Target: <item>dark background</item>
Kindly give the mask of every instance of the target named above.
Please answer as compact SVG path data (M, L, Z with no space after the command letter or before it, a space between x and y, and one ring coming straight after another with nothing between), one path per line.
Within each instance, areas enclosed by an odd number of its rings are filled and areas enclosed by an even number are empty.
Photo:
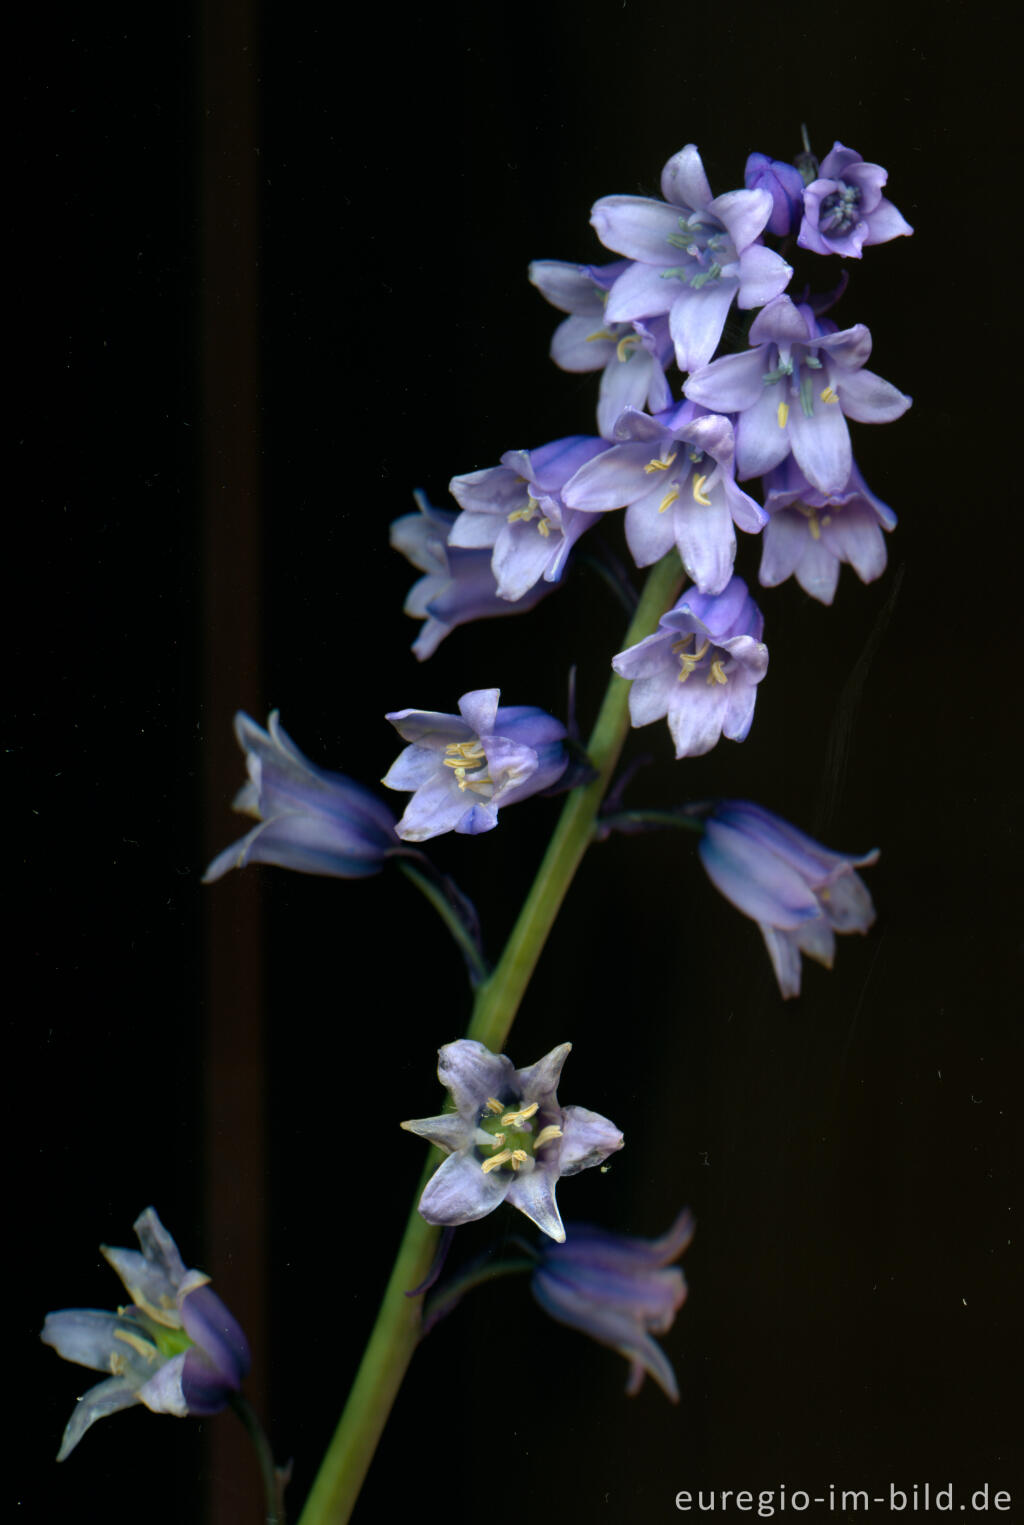
M755 928L708 888L689 839L616 840L589 855L508 1044L520 1065L572 1038L562 1098L609 1113L629 1139L613 1169L564 1184L563 1213L654 1236L689 1202L700 1226L686 1261L691 1297L665 1341L682 1389L676 1409L651 1385L627 1402L622 1359L545 1319L519 1281L487 1288L442 1326L414 1361L356 1518L425 1509L462 1518L493 1508L566 1520L662 1520L679 1488L1014 1487L1019 1128L1017 517L1010 507L1018 417L1006 327L1016 307L1009 56L998 26L961 4L818 13L609 3L333 19L328 8L212 3L141 22L110 7L80 27L41 17L16 62L11 244L24 266L8 297L14 320L7 801L18 823L8 880L18 903L7 1008L19 1436L7 1470L20 1519L255 1521L260 1511L233 1418L177 1425L136 1410L99 1424L62 1468L51 1461L73 1401L90 1379L35 1343L46 1310L115 1303L119 1287L95 1246L132 1243L131 1222L148 1202L246 1321L259 1355L252 1391L282 1461L293 1456L296 1517L354 1373L421 1164L397 1120L437 1110L433 1051L464 1029L469 1004L458 958L408 886L389 875L357 885L258 869L201 889L203 863L244 828L226 808L243 775L230 715L272 709L311 758L372 783L396 755L386 709L447 708L474 686L563 712L568 667L578 662L580 722L590 723L623 622L602 584L584 570L533 614L456 632L424 667L407 653L416 628L399 613L412 573L386 544L416 485L444 503L447 478L591 424L596 381L560 374L545 358L555 315L524 280L530 258L601 259L586 219L599 194L655 191L662 161L696 140L717 192L738 185L749 150L792 156L804 120L821 155L836 137L890 168L890 192L917 236L866 252L836 317L873 328L873 368L916 398L898 425L853 430L867 480L900 514L885 578L865 589L846 568L831 611L788 584L761 597L772 661L748 742L674 765L663 726L629 743L655 758L628 798L658 805L713 793L752 796L840 850L883 849L869 881L880 915L871 937L843 940L833 974L809 967L800 1001L781 1003ZM493 836L438 842L435 858L476 900L496 954L558 810L545 802L507 815ZM497 1218L464 1233L480 1248L510 1227ZM760 547L745 542L738 566L754 583Z

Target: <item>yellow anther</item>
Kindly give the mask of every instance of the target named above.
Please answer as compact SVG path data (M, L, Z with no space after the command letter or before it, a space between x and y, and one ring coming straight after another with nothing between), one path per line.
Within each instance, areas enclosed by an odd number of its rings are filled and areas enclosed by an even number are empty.
M508 514L506 522L513 523L519 521L530 522L539 509L539 502L528 494L526 506Z
M542 1129L534 1141L533 1146L535 1152L549 1142L555 1139L563 1136L562 1130L556 1125L550 1124Z
M504 1114L501 1119L502 1124L506 1126L517 1126L532 1117L538 1110L539 1105L536 1101L522 1109L510 1111Z
M711 506L711 500L703 491L707 478L707 474L696 476L693 481L692 490L694 501L703 506Z
M809 529L812 539L816 541L820 540L821 536L821 528L816 515L812 513L809 517Z
M821 400L827 404L836 404L839 400L838 395L834 390L830 384L824 388L820 394Z
M728 680L723 668L722 659L716 659L711 662L706 682L710 687L717 684L726 685Z
M778 404L777 413L777 422L780 429L785 428L788 420L789 412L789 404L783 401Z
M158 1352L155 1346L137 1335L125 1330L117 1329L114 1333L114 1338L121 1340L128 1345L149 1362L153 1363L158 1357Z
M512 1150L511 1159L512 1167L514 1171L518 1171L523 1163L528 1159L527 1152L522 1149Z
M489 1173L512 1158L512 1151L506 1147L498 1153L487 1160L482 1162L481 1168L484 1173Z
M656 458L651 459L643 468L646 474L650 474L666 470L673 464L677 457L678 451L674 451L666 459Z
M674 486L665 496L659 506L658 513L664 513L680 496L680 492L678 488Z
M128 1371L127 1362L124 1356L116 1351L112 1351L109 1357L109 1368L113 1376L122 1376Z
M832 521L832 517L830 514L822 515L821 522L822 526L826 527L830 525Z
M496 1114L500 1114L504 1109L502 1103L493 1097L488 1097L486 1103L487 1109Z
M639 342L639 336L635 334L629 334L620 339L617 345L616 350L617 359L621 362L627 361L631 356L632 350Z
M710 642L706 638L699 649L692 653L676 650L683 643L677 643L672 649L680 656L681 669L676 680L681 683L685 682L698 665L708 650ZM691 638L686 636L686 640Z
M543 517L538 521L537 528L542 537L546 539L550 537L551 531L553 526L551 521L547 517Z
M615 335L607 329L600 329L587 336L585 342L590 342L602 340L610 341L614 341Z
M500 1148L505 1142L505 1134L500 1132L493 1135L492 1148Z

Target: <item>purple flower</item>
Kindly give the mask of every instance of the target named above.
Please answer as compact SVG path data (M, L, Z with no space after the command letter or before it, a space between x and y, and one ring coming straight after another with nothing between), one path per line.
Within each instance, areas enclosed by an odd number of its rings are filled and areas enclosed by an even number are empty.
M820 166L817 177L804 190L804 214L798 237L798 245L819 254L837 254L844 257L861 258L863 246L886 242L896 237L910 234L914 231L894 206L880 194L889 174L879 165L864 162L859 154L837 142Z
M219 879L231 869L253 862L265 862L305 873L353 878L376 874L396 845L393 813L370 792L344 775L317 768L302 754L280 726L277 710L270 715L266 732L241 711L235 717L235 734L245 754L249 781L235 797L233 809L254 816L261 823L215 858L203 875L205 884Z
M132 1306L114 1313L88 1309L71 1309L47 1315L40 1338L66 1360L112 1374L80 1398L64 1433L57 1461L65 1460L94 1421L139 1402L158 1413L205 1416L218 1412L238 1389L250 1366L249 1347L240 1326L208 1285L209 1278L199 1271L185 1268L173 1239L168 1235L153 1208L148 1208L133 1225L143 1252L101 1247L102 1253L121 1278L132 1299Z
M843 491L824 495L809 484L791 455L764 479L765 507L771 519L764 533L759 580L763 586L776 586L792 574L808 594L825 604L832 604L841 562L850 563L865 584L879 577L886 567L886 549L881 530L889 531L897 524L894 512L868 489L855 463Z
M912 400L864 367L871 352L871 334L863 324L838 332L830 321L817 319L808 305L796 306L788 297L780 296L756 316L750 332L751 349L721 358L690 377L684 388L686 396L718 412L736 415L736 469L740 480L765 474L792 453L808 481L825 495L844 491L854 466L846 418L864 422L886 422L900 417Z
M699 849L706 872L718 891L759 925L784 999L800 994L801 952L831 969L834 950L834 933L867 932L876 917L870 896L855 868L872 865L879 856L877 849L863 856L844 855L825 848L777 816L750 802L722 801L708 818Z
M404 613L427 622L411 648L420 662L430 657L447 634L459 625L485 618L528 612L552 589L549 584L539 583L514 604L498 596L489 550L463 550L449 547L446 540L457 517L455 513L434 508L418 489L413 495L420 511L394 520L390 529L390 544L425 574L412 586L404 606Z
M517 1070L505 1055L495 1055L476 1040L462 1039L439 1049L438 1078L451 1094L455 1110L436 1117L406 1121L401 1126L439 1146L449 1155L429 1181L418 1207L426 1222L452 1226L474 1221L490 1213L506 1199L553 1239L561 1243L566 1236L554 1197L558 1179L598 1164L624 1144L622 1134L606 1118L578 1106L561 1107L556 1094L562 1067L572 1045L564 1042L531 1067Z
M675 543L687 573L702 592L721 593L731 577L736 548L733 523L750 532L758 531L768 520L759 505L736 485L733 473L733 427L726 417L705 414L703 409L685 401L653 418L628 408L620 418L617 432L627 443L616 445L581 467L563 489L564 501L574 509L594 514L626 506L626 538L637 565L643 567L658 561Z
M747 159L744 176L744 183L748 189L764 189L772 196L772 211L767 225L770 232L778 236L786 236L793 231L802 215L804 182L799 170L791 163L773 160L760 153L752 153Z
M668 160L661 174L663 201L624 195L601 198L593 207L591 221L602 243L634 261L616 280L607 299L606 317L611 322L646 320L667 312L679 368L691 371L707 363L716 349L733 299L743 310L761 306L784 290L793 272L781 257L758 242L773 212L772 196L766 189L737 190L713 199L697 148L692 143Z
M677 758L701 755L713 748L722 734L733 740L744 740L752 723L757 686L767 670L768 652L760 639L764 621L743 580L735 576L720 595L710 596L691 589L660 619L658 631L613 659L612 666L619 675L632 681L629 699L632 726L643 726L667 716Z
M666 1234L656 1240L630 1238L585 1225L570 1224L565 1245L545 1245L530 1286L540 1306L555 1319L618 1351L631 1363L626 1391L631 1397L639 1391L646 1374L650 1374L673 1403L679 1400L673 1367L650 1333L667 1334L688 1292L682 1271L671 1265L688 1248L695 1228L689 1209L682 1211Z
M453 478L449 488L462 510L449 535L449 546L470 549L493 547L492 566L500 598L519 601L541 578L552 583L560 578L572 546L593 521L565 507L559 494L563 485L584 462L608 448L605 440L587 436L576 436L559 439L533 451L512 450L503 455L499 466Z
M500 689L470 691L459 700L459 716L410 709L386 715L408 745L382 780L387 787L414 792L395 831L404 841L422 841L452 830L464 834L478 834L496 827L499 806L512 804L552 786L567 768L566 728L543 710L528 706L498 707Z
M563 369L575 373L602 369L598 410L598 425L601 436L613 438L615 423L626 406L657 411L671 404L671 391L663 374L674 353L666 317L653 319L650 323L606 323L604 310L609 290L615 279L629 267L626 260L603 266L574 265L558 261L534 261L530 266L529 278L551 304L570 315L557 327L550 347L551 358Z

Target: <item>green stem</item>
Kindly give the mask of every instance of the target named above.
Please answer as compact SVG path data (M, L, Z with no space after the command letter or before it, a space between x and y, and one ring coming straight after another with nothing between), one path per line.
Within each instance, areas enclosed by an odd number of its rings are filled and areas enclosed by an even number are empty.
M284 1489L290 1467L281 1472L276 1468L269 1441L253 1408L241 1394L236 1394L229 1399L230 1405L244 1426L256 1452L263 1483L266 1507L265 1520L267 1525L285 1525Z
M435 1252L439 1229L424 1222L417 1210L423 1187L440 1159L439 1151L431 1150L378 1317L343 1413L299 1521L299 1525L346 1525L393 1403L421 1333L421 1301L404 1295L427 1277ZM590 784L569 793L543 861L496 969L478 988L467 1035L500 1052L565 895L590 840L594 822L628 730L628 682L612 674L587 750L597 776ZM622 647L634 645L655 631L659 619L678 594L683 578L678 556L674 550L651 570Z

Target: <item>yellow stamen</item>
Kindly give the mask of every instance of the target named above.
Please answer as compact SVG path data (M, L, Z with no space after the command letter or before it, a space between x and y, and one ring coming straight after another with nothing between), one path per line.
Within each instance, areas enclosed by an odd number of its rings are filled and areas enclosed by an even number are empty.
M533 1143L534 1153L548 1142L563 1136L562 1130L556 1125L551 1124L544 1127L537 1136Z
M530 522L539 508L539 502L528 494L526 506L508 514L506 522L513 523L519 521Z
M789 404L783 401L779 403L777 410L777 417L778 427L781 429L785 428L788 420L789 412Z
M506 1148L482 1163L481 1168L484 1173L489 1173L503 1164L512 1157L512 1151Z
M615 335L607 329L600 329L587 336L585 342L590 342L602 340L614 341Z
M699 649L692 653L677 650L682 642L675 644L672 649L680 656L681 669L676 680L681 683L685 682L701 661L709 648L710 641L705 639ZM684 639L689 640L691 636Z
M643 469L646 474L650 474L666 470L673 464L679 451L673 451L667 459L654 458L645 465Z
M538 1110L539 1105L536 1101L522 1109L510 1111L504 1114L501 1119L502 1124L506 1126L517 1126L532 1117Z
M624 336L618 343L616 349L617 359L621 362L626 362L631 356L632 350L639 342L639 336L634 333Z
M664 513L680 496L680 492L677 487L670 490L666 495L659 506L658 513Z
M126 1330L118 1329L114 1331L114 1338L121 1340L128 1345L151 1364L158 1358L158 1351L153 1345L140 1337Z
M816 514L812 514L809 518L809 529L812 539L816 541L820 540L821 536L821 528L817 518Z
M549 538L552 530L552 523L548 518L544 517L538 521L537 528L543 538Z
M528 1159L527 1151L521 1149L512 1151L511 1161L513 1170L518 1171L523 1163Z
M839 400L838 395L834 390L831 385L827 385L820 394L821 400L827 404L836 404Z
M711 500L703 491L705 483L707 479L707 474L696 476L693 481L692 490L694 500L701 506L711 506Z
M489 1097L486 1101L486 1105L489 1111L499 1115L504 1109L502 1103L493 1097Z
M491 1147L494 1148L500 1148L505 1142L506 1134L499 1132L494 1135Z
M717 684L726 685L728 680L723 668L722 659L716 659L711 662L708 676L706 681L709 686L713 686Z

